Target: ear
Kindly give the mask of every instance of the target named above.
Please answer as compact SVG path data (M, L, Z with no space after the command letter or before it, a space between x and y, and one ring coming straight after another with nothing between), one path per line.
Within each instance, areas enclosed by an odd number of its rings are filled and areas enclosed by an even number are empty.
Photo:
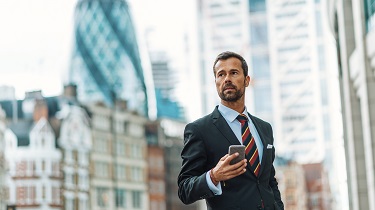
M246 76L245 79L245 86L248 87L250 83L251 79L250 76Z

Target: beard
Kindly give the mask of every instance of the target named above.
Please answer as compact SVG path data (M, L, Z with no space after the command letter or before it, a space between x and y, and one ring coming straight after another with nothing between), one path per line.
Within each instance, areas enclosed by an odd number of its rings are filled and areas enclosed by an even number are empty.
M229 85L224 86L223 91L222 90L219 94L219 97L223 100L229 102L235 102L241 98L243 95L245 93L240 91L242 90L238 90L237 87L231 84ZM229 93L225 93L225 89L228 87L230 87L234 89L236 91L230 91Z

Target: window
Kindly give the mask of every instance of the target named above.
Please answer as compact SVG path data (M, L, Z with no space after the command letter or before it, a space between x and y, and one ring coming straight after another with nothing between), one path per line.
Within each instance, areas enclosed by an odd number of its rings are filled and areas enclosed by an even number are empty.
M107 138L99 137L95 139L95 150L98 152L103 153L107 153L109 152L108 145L108 141L105 139Z
M95 165L95 172L98 177L106 178L109 177L109 167L108 163L102 162L96 162Z
M249 6L250 12L258 12L265 11L266 9L266 1L264 0L249 0Z
M129 130L128 130L130 135L136 137L140 137L140 138L144 136L144 130L143 126L142 126L139 124L133 123L129 123Z
M142 158L143 156L142 150L142 146L137 144L132 144L131 147L131 157L136 158Z
M115 199L116 207L126 207L126 197L125 199L126 191L123 189L116 189L115 192Z
M107 207L109 203L108 204L109 200L108 202L109 195L109 192L107 188L99 187L98 187L96 191L97 191L97 205L100 207Z
M65 199L65 209L68 210L74 210L74 207L73 198L68 197L68 198Z
M331 137L330 126L331 128L330 123L330 118L326 112L323 116L323 123L324 135L325 141L329 142L332 139L330 139Z
M141 200L141 194L143 194L139 191L132 191L132 200L133 208L135 208L139 209L142 207L141 203L142 205Z
M109 130L110 128L110 122L108 117L104 116L97 115L93 117L93 127L96 128L103 130Z
M36 187L34 186L19 186L16 188L17 204L23 205L26 204L35 204L36 202Z
M272 111L272 97L271 90L270 86L265 86L263 87L254 87L254 100L255 112L268 112Z
M86 199L81 199L79 202L79 210L88 210L88 200Z
M254 45L261 45L259 44L267 45L268 43L268 25L266 21L252 21L250 27L250 34L251 44Z
M124 133L125 130L124 123L122 120L116 120L115 123L115 129L117 133Z
M365 9L365 15L367 26L367 31L369 32L374 29L375 25L375 0L365 0L365 5L364 3Z
M146 139L148 143L148 144L153 145L157 145L158 141L157 135L155 134L150 133L146 134Z
M84 189L88 189L89 187L88 179L88 175L85 173L80 173L79 175L79 179L78 184L80 188Z
M141 168L137 167L132 167L131 170L131 180L134 181L139 182L143 181L143 172Z
M326 79L321 79L320 81L321 97L322 105L328 105L328 92L327 83Z
M322 27L322 23L321 18L322 20L321 13L320 11L316 11L315 13L316 27L316 32L318 37L321 37L322 35L322 31L323 31Z
M117 155L121 156L125 156L125 143L118 139L116 142L116 146L115 150Z
M116 178L120 180L126 180L126 169L124 165L121 165L117 164L116 167Z
M268 54L264 55L253 55L252 58L252 65L253 75L255 79L264 78L269 78L270 76L270 71L269 58Z
M165 186L163 181L157 180L150 180L149 183L149 192L153 194L159 194L164 195L165 193Z
M46 197L46 187L44 186L42 186L42 197L44 201Z
M60 193L60 187L56 186L53 186L52 189L52 202L50 203L58 205L61 203L60 198L61 198Z
M52 176L55 177L60 177L61 173L60 172L60 163L56 161L55 161L53 162L52 163Z
M321 71L325 71L326 69L325 50L323 45L321 43L318 47L318 54L319 70Z
M65 183L66 187L70 189L70 188L74 187L73 179L73 175L72 171L66 171L65 174Z

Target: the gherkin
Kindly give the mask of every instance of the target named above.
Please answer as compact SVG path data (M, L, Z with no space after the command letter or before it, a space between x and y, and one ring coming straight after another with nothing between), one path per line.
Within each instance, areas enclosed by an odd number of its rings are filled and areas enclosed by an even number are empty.
M137 111L143 115L148 116L149 105L148 104L150 96L147 91L154 88L148 85L145 79L145 74L144 69L141 64L140 51L136 37L136 33L127 2L123 0L78 0L75 13L75 31L74 48L69 75L69 82L74 83L78 85L78 96L81 101L85 102L102 101L111 107L116 99L122 99L127 101L127 105L129 109Z

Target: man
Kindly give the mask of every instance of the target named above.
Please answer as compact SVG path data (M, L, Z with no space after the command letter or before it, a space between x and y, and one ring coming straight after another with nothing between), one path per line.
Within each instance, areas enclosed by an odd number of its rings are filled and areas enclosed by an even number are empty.
M211 114L186 125L184 133L184 146L181 153L182 167L178 179L178 195L183 203L188 204L205 198L208 210L283 210L284 206L280 194L275 176L275 169L273 165L275 154L273 132L270 124L249 114L245 106L245 89L249 85L248 66L242 56L233 52L223 52L217 56L213 66L216 88L221 102ZM238 153L228 155L228 146L240 144L246 145L246 158L235 164L230 164L230 161L237 157Z

